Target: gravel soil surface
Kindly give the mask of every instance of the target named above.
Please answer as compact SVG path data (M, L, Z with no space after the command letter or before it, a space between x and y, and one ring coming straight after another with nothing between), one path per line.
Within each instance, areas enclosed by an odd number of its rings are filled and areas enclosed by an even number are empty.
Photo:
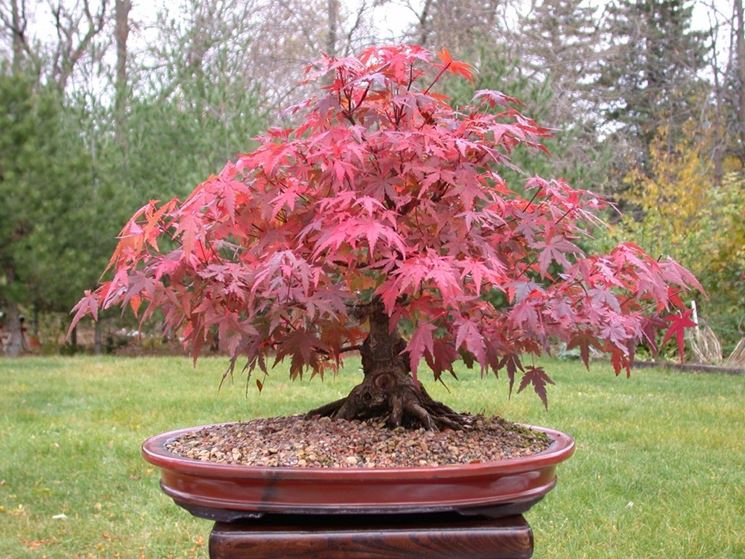
M467 416L466 428L457 431L447 430L438 432L400 428L390 429L378 420L360 421L333 420L328 418L308 418L297 416L258 419L246 422L212 426L187 433L167 444L168 450L180 456L217 463L272 467L368 468L435 466L486 462L531 455L549 448L550 440L546 435L498 418L488 418L481 416Z

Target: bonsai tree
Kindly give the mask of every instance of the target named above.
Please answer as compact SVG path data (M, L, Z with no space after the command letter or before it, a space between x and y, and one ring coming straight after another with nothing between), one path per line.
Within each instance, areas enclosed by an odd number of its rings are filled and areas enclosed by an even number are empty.
M72 323L116 305L129 306L145 321L159 310L168 328L178 331L196 359L211 330L231 356L226 376L242 361L249 374L258 368L266 377L269 366L288 359L291 377L339 370L346 353L360 352L364 378L346 397L310 413L346 419L385 416L390 425L458 428L463 417L430 397L417 378L425 363L438 380L460 358L484 371L505 372L511 390L519 378L518 393L530 385L546 403L546 384L553 382L542 368L523 364L523 356L545 353L553 339L579 349L586 366L591 348L609 355L615 371L629 370L636 345L644 342L655 351L658 330L671 323L664 341L675 335L682 346L682 331L690 322L678 292L701 286L689 272L670 259L656 260L631 243L621 244L606 255L586 255L578 244L599 221L595 214L605 203L590 191L573 189L563 181L528 176L519 184L507 184L503 173L521 176L509 156L518 147L545 151L539 140L549 132L519 112L519 101L495 91L477 91L473 106L457 110L432 89L446 73L471 79L471 68L443 51L436 56L417 46L372 47L357 57L324 59L308 70L309 80L320 82L320 94L288 109L297 126L271 129L258 139L260 145L203 182L184 201L148 202L126 223L109 265L114 275L78 302Z

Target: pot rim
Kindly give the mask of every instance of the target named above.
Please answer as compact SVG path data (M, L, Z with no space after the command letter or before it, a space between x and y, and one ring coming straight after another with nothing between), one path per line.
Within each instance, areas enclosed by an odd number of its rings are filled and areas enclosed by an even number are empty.
M161 468L200 477L246 479L286 479L311 481L364 479L370 481L396 479L439 479L489 476L497 474L515 474L557 464L569 458L575 451L575 442L568 434L549 428L523 424L517 424L547 434L553 441L545 451L527 456L488 462L434 466L394 467L387 468L373 467L342 467L338 468L322 467L292 467L250 466L202 461L177 455L169 451L166 446L170 441L185 433L211 427L234 424L239 422L226 422L179 429L158 434L145 440L141 448L142 456L150 463Z

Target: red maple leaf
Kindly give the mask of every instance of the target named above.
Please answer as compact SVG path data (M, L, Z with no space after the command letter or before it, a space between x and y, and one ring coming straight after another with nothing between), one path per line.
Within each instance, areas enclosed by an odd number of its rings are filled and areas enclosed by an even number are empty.
M518 355L508 354L503 357L498 366L498 369L504 368L506 369L509 381L509 393L511 394L513 389L515 377L518 370L523 371L523 366Z
M72 312L75 313L67 332L67 336L69 337L73 330L84 316L89 315L96 321L98 317L99 301L99 294L95 291L85 290L83 298L73 307Z
M473 321L467 320L460 320L456 322L458 326L455 345L456 349L460 349L463 344L465 344L465 349L474 355L479 363L483 366L486 365L486 349L484 339L477 326Z
M662 327L666 325L666 321L659 317L659 316L655 314L643 319L641 328L643 336L643 341L652 352L656 355L659 350L656 341L657 334Z
M676 338L680 362L684 363L685 351L684 337L686 329L697 326L695 322L691 318L692 310L689 309L678 315L670 315L663 318L667 321L671 323L663 338L661 346L664 346L666 342L674 336Z
M458 355L453 347L452 340L438 338L434 340L432 353L425 353L425 360L437 379L441 376L442 372L449 371L453 377L457 378L452 366L453 362L457 359Z
M415 379L418 365L421 358L426 353L433 354L433 339L432 334L436 329L434 325L426 322L421 322L412 335L407 347L409 355L410 365L411 372Z
M593 347L598 350L602 350L602 345L599 341L596 336L586 331L582 331L573 335L572 337L567 345L567 349L579 348L580 352L581 358L587 369L589 370L590 348Z
M498 105L506 107L510 105L522 105L522 102L517 98L506 95L500 91L485 89L477 90L474 95L474 100L484 100L491 107Z
M545 408L547 409L548 405L546 389L546 384L554 384L553 380L547 375L543 368L540 367L528 366L522 378L517 392L520 393L530 384L532 384L534 390L543 403Z
M470 80L473 80L472 65L453 59L450 53L447 49L443 48L438 54L438 56L443 63L445 68L452 73L458 74Z
M622 244L606 255L584 256L579 248L599 219L591 213L604 206L602 198L559 181L527 176L523 185L504 178L521 174L508 155L521 146L540 150L549 131L521 113L517 100L495 91L477 91L474 106L464 111L450 105L447 98L430 91L447 72L471 78L471 69L443 49L438 55L413 45L373 46L357 56L323 58L308 76L318 80L319 95L293 107L293 127L270 130L258 138L258 146L197 186L185 201L148 202L125 224L110 263L112 277L75 305L72 328L84 317L115 306L132 306L144 321L158 314L169 330L178 331L196 358L210 331L217 330L233 364L241 355L249 372L257 365L265 374L267 359L288 360L293 379L309 368L316 374L342 365L341 353L361 348L372 329L369 310L380 304L391 333L399 329L393 352L407 336L405 359L413 375L424 358L437 379L460 355L467 364L506 370L511 391L522 367L518 355L538 354L558 338L577 348L587 366L591 347L610 356L617 371L628 366L636 344L644 340L653 347L661 310L681 303L684 291L701 287L691 274L670 260L658 261L633 244ZM545 405L548 376L535 366L522 376L521 389L532 385ZM682 355L683 331L692 324L687 314L669 317L665 342L675 336Z
M631 372L632 358L631 354L623 351L611 343L607 342L604 350L611 354L610 355L611 364L616 375L619 375L622 370L625 369L627 373L627 377L629 377Z

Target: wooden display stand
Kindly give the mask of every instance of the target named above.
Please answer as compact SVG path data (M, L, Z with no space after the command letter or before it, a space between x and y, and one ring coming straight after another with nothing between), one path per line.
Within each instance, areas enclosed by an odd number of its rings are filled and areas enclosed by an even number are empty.
M531 427L546 434L553 442L547 450L533 455L491 462L412 468L290 468L254 467L198 461L172 454L167 447L171 440L203 428L195 427L156 435L143 443L143 457L161 470L161 488L175 503L198 517L216 522L209 541L211 559L504 559L531 558L533 550L533 534L523 515L556 485L556 465L573 454L574 443L570 436L555 430Z
M531 528L522 515L511 516L494 519L481 516L464 516L457 514L422 514L418 515L296 515L267 515L261 518L228 523L216 522L210 535L209 550L211 559L525 559L532 557L533 537Z

